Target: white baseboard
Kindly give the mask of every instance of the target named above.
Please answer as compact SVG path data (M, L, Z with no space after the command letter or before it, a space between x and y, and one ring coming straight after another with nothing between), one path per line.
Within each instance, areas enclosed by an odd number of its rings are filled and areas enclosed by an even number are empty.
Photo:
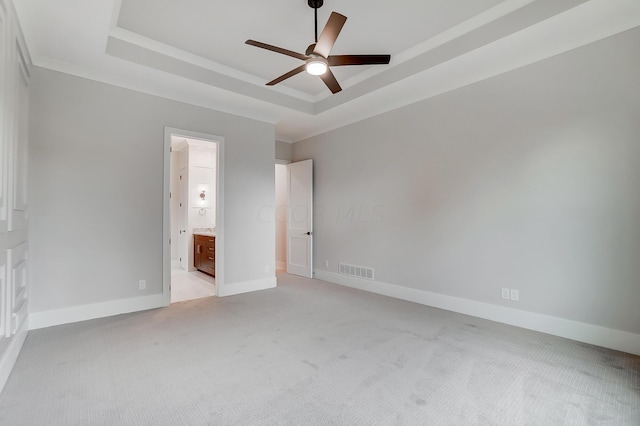
M29 329L31 330L81 321L146 310L162 307L164 306L162 293L157 295L144 296L135 298L123 299L59 309L32 313L29 316Z
M267 278L256 280L233 283L224 283L218 290L217 296L222 297L266 289L275 288L277 284L277 281L275 276Z
M117 300L40 312L34 312L29 315L29 329L33 330L58 325L140 311L148 310L165 306L163 293L149 296ZM218 296L227 296L276 287L276 276L263 279L221 285L218 291Z
M11 339L7 348L0 359L0 392L2 391L14 366L28 333L28 322L24 322L18 331Z
M627 332L560 318L456 297L385 283L350 277L331 272L316 269L314 278L334 283L395 298L460 313L528 329L562 337L633 354L640 355L640 335Z

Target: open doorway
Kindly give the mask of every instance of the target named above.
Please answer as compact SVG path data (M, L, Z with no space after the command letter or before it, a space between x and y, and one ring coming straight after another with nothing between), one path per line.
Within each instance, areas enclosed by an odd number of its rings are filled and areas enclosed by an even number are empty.
M310 159L292 163L288 162L284 165L277 163L275 171L276 241L276 264L277 270L309 278L313 278L313 160Z
M275 209L276 231L276 272L286 272L287 250L287 216L288 212L287 193L287 168L285 164L275 164Z
M178 302L217 295L223 273L222 262L222 202L222 172L223 138L181 130L166 128L165 133L165 145L168 151L165 155L165 218L163 226L167 244L164 251L164 287L163 292L165 304Z

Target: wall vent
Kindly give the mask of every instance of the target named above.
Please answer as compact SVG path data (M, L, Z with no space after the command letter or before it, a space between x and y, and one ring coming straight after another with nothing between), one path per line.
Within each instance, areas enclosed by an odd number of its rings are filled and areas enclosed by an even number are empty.
M343 263L339 263L339 273L341 274L370 280L374 280L374 270L373 268L351 265Z

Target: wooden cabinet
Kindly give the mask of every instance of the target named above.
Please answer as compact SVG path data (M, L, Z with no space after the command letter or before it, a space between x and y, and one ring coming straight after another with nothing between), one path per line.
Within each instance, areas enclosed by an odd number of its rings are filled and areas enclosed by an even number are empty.
M214 277L215 275L215 236L210 236L194 234L194 264L195 268Z

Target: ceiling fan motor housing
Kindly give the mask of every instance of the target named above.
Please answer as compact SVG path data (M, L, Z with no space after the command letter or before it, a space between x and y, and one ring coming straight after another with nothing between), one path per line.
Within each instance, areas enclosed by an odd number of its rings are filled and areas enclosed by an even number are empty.
M316 9L322 7L323 5L323 0L308 0L308 5L312 8Z

